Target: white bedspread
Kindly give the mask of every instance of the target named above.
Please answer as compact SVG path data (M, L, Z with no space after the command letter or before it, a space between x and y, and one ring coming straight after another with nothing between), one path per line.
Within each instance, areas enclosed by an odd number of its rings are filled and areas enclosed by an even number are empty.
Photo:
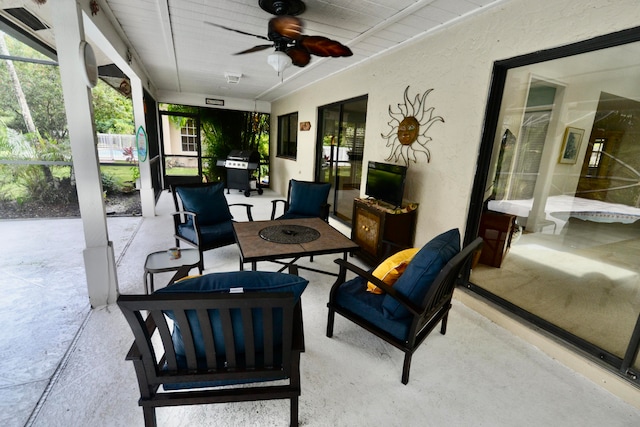
M617 204L571 196L563 195L548 197L545 210L548 219L557 219L565 221L570 217L573 217L596 222L602 222L611 223L615 222L626 223L632 223L640 219L640 208L633 207L621 204ZM515 215L521 217L528 217L533 203L533 199L525 200L509 200L489 201L488 206L489 210Z

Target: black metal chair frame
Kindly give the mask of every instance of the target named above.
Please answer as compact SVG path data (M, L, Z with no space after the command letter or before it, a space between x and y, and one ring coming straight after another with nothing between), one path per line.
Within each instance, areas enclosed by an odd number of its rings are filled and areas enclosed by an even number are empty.
M412 355L437 325L441 321L440 333L445 335L447 327L448 315L455 286L464 268L469 265L475 252L481 248L483 242L482 238L477 238L463 249L442 268L421 304L416 304L368 272L342 259L336 259L335 262L340 265L339 277L330 291L329 307L326 336L330 338L333 334L335 313L339 314L372 333L405 353L401 382L406 385L408 382ZM335 302L337 289L345 282L347 269L373 283L395 299L411 313L411 322L407 340L400 340L387 332Z
M291 192L292 182L290 179L288 186L287 199L276 199L271 201L272 205L271 220L275 220L277 208L280 203L284 204L283 205L283 213L286 213L289 209L291 201ZM322 211L320 217L322 219L326 222L328 222L329 215L330 211L330 204L326 203L322 205ZM305 181L305 183L312 184L324 185L326 183L320 183Z
M170 190L172 194L176 212L172 213L174 224L174 235L176 246L180 248L180 241L184 242L198 249L200 256L200 261L198 267L200 274L202 274L204 267L203 257L204 251L230 245L236 243L235 236L227 239L223 239L207 244L203 244L202 232L198 221L197 214L193 212L185 211L182 205L182 202L176 190L177 187L188 187L195 188L215 185L218 183L200 183L196 184L183 184L170 186ZM190 217L193 223L196 236L196 241L192 241L178 234L179 226L187 223ZM252 210L253 205L244 203L227 204L230 207L240 206L245 208L248 221L253 221Z
M169 293L146 295L121 295L117 302L133 332L135 340L125 359L133 362L141 395L138 405L142 406L146 426L156 426L155 407L281 399L290 399L290 425L298 426L298 399L301 393L299 364L300 353L304 351L304 338L301 303L294 301L293 293L250 292L242 294L198 293ZM187 367L179 368L167 318L163 313L168 310L173 311L184 339ZM197 359L192 339L192 331L186 315L186 310L196 310L203 334L207 360ZM206 310L219 310L225 343L225 354L216 354L212 330ZM245 346L245 354L236 354L231 319L231 310L242 311ZM265 323L264 338L264 348L258 348L253 340L252 321L252 312L263 313L262 318ZM271 314L275 308L282 311L282 342L275 340L271 328L273 320ZM198 388L192 383L255 380L260 382L213 388ZM160 390L160 385L190 383L194 388L174 391ZM279 380L289 378L288 384L268 385L268 381ZM189 273L184 267L174 277L173 281ZM161 339L152 340L155 332ZM280 358L273 355L282 354Z
M292 180L289 180L288 186L287 199L276 199L271 201L272 205L271 220L275 219L278 204L283 203L284 205L283 214L287 212L289 208L291 201L291 194ZM330 204L324 203L321 207L322 211L320 217L323 220L328 223L329 219L330 208ZM305 183L322 185L326 183L320 183L305 181ZM313 262L314 257L310 255L310 262ZM298 259L291 261L294 262Z

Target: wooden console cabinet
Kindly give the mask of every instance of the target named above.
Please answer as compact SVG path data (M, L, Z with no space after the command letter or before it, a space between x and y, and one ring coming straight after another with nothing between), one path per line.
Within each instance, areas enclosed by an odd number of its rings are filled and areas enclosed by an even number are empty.
M384 260L387 252L383 241L388 241L403 247L412 247L415 233L416 215L416 210L409 210L396 213L373 202L355 198L353 207L352 240L360 246L361 250L357 255L373 267Z

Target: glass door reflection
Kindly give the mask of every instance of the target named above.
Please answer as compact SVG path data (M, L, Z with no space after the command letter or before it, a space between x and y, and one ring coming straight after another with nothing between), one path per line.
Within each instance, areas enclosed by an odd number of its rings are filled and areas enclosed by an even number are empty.
M329 200L332 215L347 223L351 223L354 198L359 197L362 172L362 163L366 122L367 97L325 106L319 109L319 125L317 148L317 181L331 183L331 190Z

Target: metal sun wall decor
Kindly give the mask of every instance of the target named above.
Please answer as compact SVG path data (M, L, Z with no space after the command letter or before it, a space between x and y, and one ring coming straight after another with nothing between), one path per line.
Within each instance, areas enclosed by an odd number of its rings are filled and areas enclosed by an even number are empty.
M387 140L386 146L391 148L391 153L385 160L389 161L393 159L395 161L402 159L408 168L410 160L417 164L417 153L424 153L428 162L430 162L430 152L426 145L432 138L426 135L430 128L434 123L439 121L444 123L444 119L440 116L434 116L434 107L427 108L425 101L426 97L435 89L428 89L421 97L418 92L412 102L408 97L409 85L404 92L404 103L399 103L397 112L393 111L391 105L389 107L389 114L392 120L387 123L391 127L391 131L387 135L381 134L381 136Z

